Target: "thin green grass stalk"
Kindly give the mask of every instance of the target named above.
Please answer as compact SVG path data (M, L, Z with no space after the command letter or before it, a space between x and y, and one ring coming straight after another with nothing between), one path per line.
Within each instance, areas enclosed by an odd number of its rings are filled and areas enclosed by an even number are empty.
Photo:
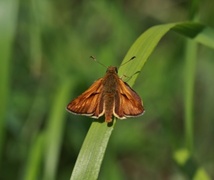
M194 143L193 134L193 121L194 117L193 117L194 97L194 90L195 74L197 54L197 45L195 42L188 40L186 44L186 50L185 59L186 63L185 68L185 76L184 74L185 82L184 96L185 114L185 132L186 146L187 148L190 152L192 155L193 147L193 141Z
M40 176L39 176L41 172L40 173L41 168L40 168L42 164L42 160L44 156L44 149L45 135L44 133L40 133L36 138L35 141L32 141L32 144L29 155L29 159L28 159L26 167L25 172L26 173L24 178L22 179L27 180L35 180L39 179Z
M58 92L56 94L52 109L50 112L50 116L47 122L47 126L46 133L47 137L46 138L45 155L45 159L44 180L48 180L50 179L52 180L56 178L56 173L59 155L62 140L64 127L65 125L65 113L66 115L65 106L66 106L70 91L71 84L70 80L65 80L59 88Z
M140 36L134 43L129 50L124 59L122 63L128 61L131 57L136 56L136 58L134 61L130 62L128 66L125 65L120 67L119 71L119 75L125 75L129 77L142 69L143 66L157 45L160 40L168 31L172 30L187 37L194 39L195 41L214 48L214 40L209 40L211 33L214 38L214 30L197 23L183 22L185 23L177 23L167 24L155 26L149 29ZM109 128L105 122L103 123L93 122L91 126L83 143L70 179L73 180L77 180L88 179L93 180L97 179L108 142L114 127L115 123ZM137 73L136 76L134 76L130 79L129 84L131 86L133 85L138 75ZM209 30L210 34L205 33ZM197 37L200 36L200 38Z
M194 42L187 40L186 44L185 53L185 76L184 74L185 80L184 78L185 83L184 88L184 107L185 107L184 111L185 119L184 123L185 127L185 133L186 147L189 151L191 155L193 153L194 139L193 130L194 122L193 117L194 97L194 88L195 74L196 62L197 56L196 58L197 50L197 46ZM198 18L197 17L199 5L200 0L193 0L189 2L189 19L196 22Z
M4 143L5 129L6 113L8 110L8 99L10 92L10 82L11 56L14 37L17 20L18 2L17 0L1 0L0 3L1 12L0 15L0 53L1 51L0 57L1 61L0 70L0 98L1 102L0 113L0 162L3 162L1 161L2 153L2 147Z

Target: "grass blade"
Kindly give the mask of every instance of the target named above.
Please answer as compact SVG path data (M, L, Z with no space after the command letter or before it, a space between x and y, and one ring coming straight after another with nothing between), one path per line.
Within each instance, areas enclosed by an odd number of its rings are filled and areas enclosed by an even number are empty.
M65 109L65 105L67 102L67 97L68 97L71 84L70 81L65 81L59 89L55 98L52 109L50 113L50 117L49 117L47 126L46 135L47 135L46 139L46 143L45 150L46 150L45 155L45 166L44 179L55 179L57 164L58 164L58 160L61 143L65 121L65 117L64 117L66 112Z
M37 180L39 177L39 173L42 162L42 158L44 154L43 152L44 148L45 133L40 133L36 138L36 139L32 144L32 146L30 150L29 159L28 159L25 172L26 172L25 177L22 179L27 180Z
M85 179L97 179L100 167L106 147L107 147L108 141L113 129L113 125L112 127L108 127L106 123L103 123L93 122L88 132L85 140L78 157L77 162L73 171L72 175L70 179L72 180ZM103 132L100 135L99 132Z
M157 45L160 40L167 32L171 30L190 38L194 39L195 41L214 48L214 40L207 42L207 37L206 30L209 29L209 33L214 34L213 30L204 26L200 24L196 23L184 22L186 23L174 23L155 26L149 29L140 36L134 43L131 47L124 59L122 63L128 61L131 57L135 56L137 57L134 61L130 62L128 66L126 65L120 67L119 72L120 75L125 75L129 77L142 69L143 66ZM97 179L99 173L102 160L104 156L107 145L115 124L111 127L107 127L106 123L93 122L84 141L74 168L71 176L71 180L76 179L90 179L92 180ZM130 80L129 85L133 85L138 75L137 73L135 77L134 75Z
M184 74L185 80L185 90L184 88L185 93L184 97L185 115L185 127L186 145L187 149L191 152L193 151L193 107L194 101L193 103L194 97L193 99L194 87L195 71L196 65L197 45L195 42L188 40L186 46L186 52L185 59L186 63L185 68L185 76Z

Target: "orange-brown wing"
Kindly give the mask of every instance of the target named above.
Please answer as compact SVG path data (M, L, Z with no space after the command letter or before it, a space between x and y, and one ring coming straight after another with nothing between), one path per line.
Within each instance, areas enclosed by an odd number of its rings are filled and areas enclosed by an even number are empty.
M118 90L115 97L115 101L114 116L115 116L120 119L125 119L126 117L130 117L139 116L143 114L144 113L144 109L142 101L138 94L126 83L119 79L118 84Z
M102 78L96 81L83 93L75 99L70 102L67 107L67 110L72 113L75 114L90 116L94 117L92 118L97 118L103 115L104 113L103 104L102 91L103 87L102 82Z

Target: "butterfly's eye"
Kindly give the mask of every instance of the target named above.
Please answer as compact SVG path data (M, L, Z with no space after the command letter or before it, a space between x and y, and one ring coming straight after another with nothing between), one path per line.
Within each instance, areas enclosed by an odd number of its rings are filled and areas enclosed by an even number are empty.
M115 68L115 72L118 73L118 70L116 66Z

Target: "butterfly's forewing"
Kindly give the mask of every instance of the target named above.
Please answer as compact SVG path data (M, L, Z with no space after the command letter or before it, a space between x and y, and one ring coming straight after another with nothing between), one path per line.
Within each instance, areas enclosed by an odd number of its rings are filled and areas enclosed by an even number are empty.
M103 115L104 113L103 107L102 88L102 78L96 81L90 86L88 90L87 90L78 97L70 102L67 107L67 110L71 112L71 113L83 115L92 116L93 118L97 118Z
M135 91L126 83L121 80L123 79L119 79L118 84L118 92L115 97L115 104L114 115L119 118L121 119L125 119L127 117L139 116L143 114L144 112L144 110L141 99Z

